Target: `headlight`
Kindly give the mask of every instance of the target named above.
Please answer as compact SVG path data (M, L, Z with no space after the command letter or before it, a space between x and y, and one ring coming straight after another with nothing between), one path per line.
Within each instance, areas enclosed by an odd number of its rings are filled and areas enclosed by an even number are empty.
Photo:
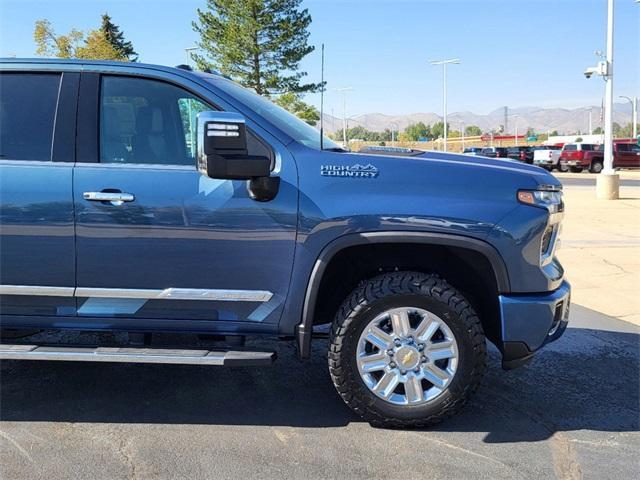
M519 190L517 194L517 198L519 202L530 205L546 208L551 213L555 213L563 211L562 191L558 190Z
M518 201L525 204L546 209L549 213L546 227L541 236L540 243L540 265L544 266L552 261L558 243L564 207L561 188L554 186L542 186L537 190L518 190L517 195Z

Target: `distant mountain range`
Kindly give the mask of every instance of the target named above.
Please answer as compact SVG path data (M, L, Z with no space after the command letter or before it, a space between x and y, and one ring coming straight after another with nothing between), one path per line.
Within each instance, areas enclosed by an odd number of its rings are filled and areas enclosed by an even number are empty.
M517 115L518 119L508 116L507 132L514 133L514 122L517 121L518 132L524 132L530 127L541 133L557 130L561 134L588 133L589 125L589 111L592 111L592 126L594 130L601 125L601 106L595 106L572 109L528 107L508 109L508 115ZM381 113L369 113L353 117L347 121L350 128L358 125L372 131L382 131L389 129L403 130L412 123L424 122L427 126L442 121L442 115L435 113L414 113L403 115L388 115ZM485 115L481 115L466 111L448 113L448 122L452 130L459 130L463 122L466 126L476 125L486 132L493 130L497 131L505 123L504 108L499 108ZM613 121L624 125L631 121L630 105L626 103L614 103ZM330 133L342 130L342 118L324 114L324 130Z

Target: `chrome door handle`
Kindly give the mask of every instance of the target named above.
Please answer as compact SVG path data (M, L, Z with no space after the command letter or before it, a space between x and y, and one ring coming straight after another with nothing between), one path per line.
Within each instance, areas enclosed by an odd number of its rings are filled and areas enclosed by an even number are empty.
M117 206L121 205L126 202L131 202L135 200L135 196L133 194L120 192L84 192L83 197L85 200L92 201L110 202L113 205Z

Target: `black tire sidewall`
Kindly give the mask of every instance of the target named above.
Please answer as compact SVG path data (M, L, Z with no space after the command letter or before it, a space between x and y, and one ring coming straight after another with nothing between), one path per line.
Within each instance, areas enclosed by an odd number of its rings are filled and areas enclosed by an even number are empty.
M427 417L438 414L450 404L463 395L466 388L471 383L476 360L473 341L458 313L442 301L431 296L415 294L401 294L387 296L376 300L355 314L345 334L345 338L343 343L342 358L345 374L350 377L349 381L360 393L365 403L385 416L401 419L413 419L417 417ZM456 372L453 379L445 391L432 401L418 405L395 405L376 396L366 385L360 375L356 361L357 346L360 336L365 328L375 317L388 310L402 307L412 307L424 309L436 315L446 323L453 333L458 347L458 363Z
M599 173L602 171L603 167L603 163L598 161L594 162L593 163L590 170L593 173Z

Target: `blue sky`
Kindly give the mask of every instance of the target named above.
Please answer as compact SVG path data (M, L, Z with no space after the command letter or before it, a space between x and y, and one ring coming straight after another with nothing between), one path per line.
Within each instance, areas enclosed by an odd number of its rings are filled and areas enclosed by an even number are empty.
M606 0L305 0L303 4L313 16L310 43L318 48L302 62L312 81L320 81L320 43L326 43L325 78L328 82L325 111L341 114L340 96L331 89L346 86L354 88L348 95L348 115L376 112L391 114L441 111L442 70L427 64L430 59L457 57L463 62L448 69L449 112L468 110L482 115L501 106L575 107L600 104L604 83L599 79L584 80L583 69L596 63L595 49L605 50ZM33 27L35 20L45 18L51 21L57 32L66 33L71 27L85 30L98 27L101 13L107 11L132 42L143 62L173 65L185 62L184 48L193 45L197 38L191 27L197 8L205 6L206 0L109 0L70 0L64 1L0 0L0 56L34 57ZM615 73L615 95L640 95L640 5L631 0L616 0ZM309 95L308 102L319 104L318 95Z

